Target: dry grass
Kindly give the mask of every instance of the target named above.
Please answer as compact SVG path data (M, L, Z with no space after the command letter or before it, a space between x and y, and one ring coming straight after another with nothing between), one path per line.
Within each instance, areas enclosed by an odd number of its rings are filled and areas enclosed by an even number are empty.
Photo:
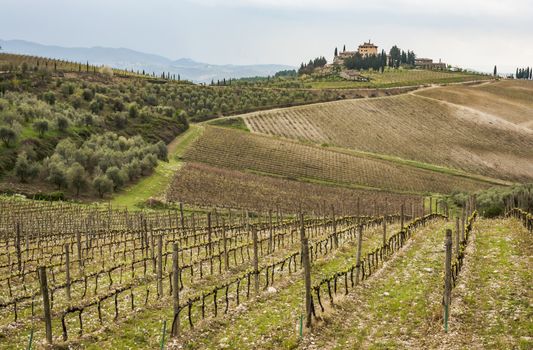
M249 114L244 116L248 128L253 132L337 146L365 152L388 155L457 169L476 174L514 181L531 181L533 177L533 133L523 127L508 122L500 118L489 118L486 113L415 95L410 94L385 98L339 101ZM492 84L486 84L481 87L464 89L493 89ZM527 118L531 119L533 108L529 108Z
M205 163L216 167L284 177L289 179L300 180L347 187L357 187L367 189L380 189L410 193L424 193L428 192L445 193L461 190L469 191L489 187L490 185L480 181L418 168L393 162L339 152L312 145L307 145L282 139L262 136L240 131L215 127L206 127L203 136L185 152L184 158L188 161Z

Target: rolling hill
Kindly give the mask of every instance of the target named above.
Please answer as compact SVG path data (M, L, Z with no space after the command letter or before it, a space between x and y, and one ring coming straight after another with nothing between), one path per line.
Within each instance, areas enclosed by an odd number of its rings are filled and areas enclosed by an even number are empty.
M424 96L428 94L439 94L441 89L446 92L455 89L485 89L491 89L494 84L488 84L478 88L470 87L447 87L424 90L418 93L384 98L340 101L253 113L242 116L249 129L253 132L376 154L396 157L455 169L471 173L513 181L531 181L533 177L533 133L523 125L532 119L532 109L528 107L527 102L522 102L511 112L506 112L503 117L494 116L473 108L468 108ZM505 118L512 119L511 113L519 114L520 111L524 112L515 124ZM527 101L526 97L521 97L521 101ZM444 93L440 98L447 99ZM505 86L514 85L507 82ZM496 91L499 85L495 85Z
M163 72L169 72L176 75L180 74L181 78L197 82L208 82L212 80L258 76L265 76L272 75L281 70L294 69L293 66L272 64L246 65L221 65L198 62L187 58L183 58L174 60L158 55L145 53L125 48L90 47L66 47L46 45L20 40L0 40L0 46L3 52L22 54L45 57L51 57L79 62L89 62L95 65L107 65L115 68L139 71L154 72L158 75Z

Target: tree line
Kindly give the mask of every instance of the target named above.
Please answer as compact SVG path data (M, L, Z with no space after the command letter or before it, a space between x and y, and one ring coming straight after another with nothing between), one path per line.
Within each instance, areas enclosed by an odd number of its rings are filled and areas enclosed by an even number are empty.
M324 67L327 63L327 61L324 56L322 56L309 61L307 64L303 63L301 65L298 71L298 75L305 74L309 74L313 72L315 68Z
M526 68L517 68L516 71L515 78L518 79L529 80L533 79L533 68L528 67Z

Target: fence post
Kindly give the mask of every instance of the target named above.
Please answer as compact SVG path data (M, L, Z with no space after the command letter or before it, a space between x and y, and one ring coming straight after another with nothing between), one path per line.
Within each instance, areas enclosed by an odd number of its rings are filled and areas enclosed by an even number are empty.
M173 247L173 253L172 257L173 263L173 296L174 316L171 333L173 337L177 337L179 335L180 327L180 322L178 314L179 314L179 291L180 287L179 274L179 269L178 248L178 244L174 242Z
M258 240L256 227L253 224L252 227L253 248L254 258L253 262L254 276L254 283L255 293L258 294L259 290L259 282L258 261Z
M361 269L360 262L361 258L362 242L362 238L363 224L359 225L358 236L358 241L356 257L356 279L355 283L357 284L359 283L360 269Z
M452 249L452 232L449 228L446 231L445 250L446 248L445 265L445 284L443 301L444 307L444 327L446 334L448 331L448 325L449 309L451 302L451 298L452 280L451 271Z
M66 282L66 290L67 300L70 301L71 299L71 286L70 265L70 258L69 243L65 243L64 247L65 251L65 262Z
M312 315L311 277L311 269L309 257L309 253L308 240L305 234L305 228L303 215L304 214L300 213L300 217L301 223L300 231L301 247L302 261L304 269L305 293L305 299L306 321L306 328L311 327Z
M41 265L39 268L39 276L41 293L43 298L43 304L45 324L46 336L46 340L48 344L52 344L52 326L50 305L49 292L47 280L46 267Z
M157 288L158 294L161 298L163 295L163 277L162 279L163 271L162 246L163 246L162 239L163 235L159 233L158 238L158 242L157 259L158 263L157 268Z

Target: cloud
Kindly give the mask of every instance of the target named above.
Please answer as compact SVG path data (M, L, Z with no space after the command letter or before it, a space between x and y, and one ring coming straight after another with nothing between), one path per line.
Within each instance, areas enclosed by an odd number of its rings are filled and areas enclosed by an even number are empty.
M527 0L443 0L436 1L422 0L376 0L372 1L342 0L188 0L189 2L206 6L217 7L241 7L286 10L326 11L330 12L341 11L355 12L359 14L368 11L376 12L383 11L401 14L432 14L466 16L471 17L489 16L495 18L530 18L533 13L533 1Z

